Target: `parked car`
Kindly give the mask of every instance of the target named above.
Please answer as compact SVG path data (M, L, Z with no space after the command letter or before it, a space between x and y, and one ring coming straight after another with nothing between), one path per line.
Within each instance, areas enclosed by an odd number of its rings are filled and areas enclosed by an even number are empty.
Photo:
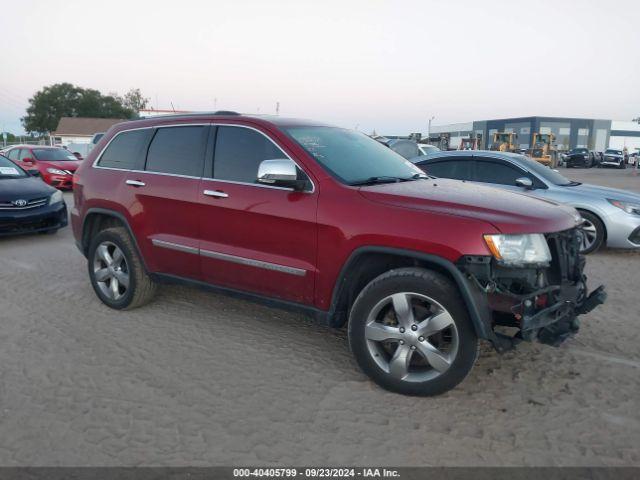
M53 233L67 225L68 220L66 206L61 192L47 185L38 178L31 175L4 156L0 155L0 236L34 232Z
M622 190L603 187L571 181L556 171L543 166L525 156L516 154L487 151L476 151L471 154L467 152L446 152L416 159L419 167L429 174L438 177L481 183L530 195L543 199L570 205L579 211L584 220L581 253L586 254L596 251L604 244L613 248L640 249L640 195Z
M581 219L575 209L523 195L444 180L433 181L412 164L365 134L319 123L266 116L243 116L226 112L145 119L114 125L78 169L71 218L77 245L87 259L89 278L98 299L113 309L132 309L151 301L159 281L199 285L304 312L336 328L348 323L349 344L361 369L382 387L405 394L430 395L447 391L463 380L473 365L478 352L478 338L487 339L499 352L512 347L519 338L557 344L579 328L575 317L593 309L605 299L602 287L588 294L578 247L581 235L577 227ZM494 332L495 325L508 325L520 331L517 340Z
M88 148L87 153L92 150L95 146L105 134L104 132L98 132L100 133L96 133L93 135Z
M37 169L40 173L43 180L48 184L60 189L72 189L73 185L73 174L81 163L74 154L62 148L56 147L25 145L12 147L4 153L12 162L26 170Z
M442 151L438 147L433 145L427 144L418 143L417 145L421 155L428 155L434 153L435 153Z
M614 149L606 149L603 155L603 158L599 166L600 167L615 167L621 169L626 168L626 162L624 154L622 150Z
M565 165L568 168L582 167L583 168L591 168L596 162L595 156L594 152L592 152L585 148L574 148L566 153L563 158Z

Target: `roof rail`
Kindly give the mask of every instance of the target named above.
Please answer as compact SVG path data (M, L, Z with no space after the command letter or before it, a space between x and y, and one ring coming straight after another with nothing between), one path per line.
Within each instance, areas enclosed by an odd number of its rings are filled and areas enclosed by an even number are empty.
M151 119L164 118L187 117L210 116L214 115L219 116L241 116L242 114L234 111L230 111L220 110L221 111L208 112L204 111L200 112L180 113L155 115L140 116L139 119Z
M233 116L237 116L242 115L239 113L234 111L220 110L218 111L213 112L213 115L218 115Z

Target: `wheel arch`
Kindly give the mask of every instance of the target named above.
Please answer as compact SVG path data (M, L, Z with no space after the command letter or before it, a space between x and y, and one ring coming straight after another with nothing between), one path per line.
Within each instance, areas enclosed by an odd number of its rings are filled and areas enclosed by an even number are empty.
M594 216L602 223L604 231L603 242L604 245L606 245L608 234L606 222L604 221L603 216L596 212L594 210L587 207L587 208L581 206L577 206L575 207L578 212L585 212L590 214Z
M146 271L148 271L145 260L141 253L137 240L125 216L120 212L113 210L101 208L90 208L87 212L84 217L82 226L80 246L82 253L87 257L91 239L99 232L104 229L119 226L125 228L129 234L138 255Z
M490 325L491 317L486 300L472 290L471 286L462 273L453 262L439 256L408 250L394 248L370 246L357 248L348 258L341 270L333 290L329 320L330 326L339 327L347 322L350 309L357 296L368 283L381 274L392 269L413 266L434 270L448 277L457 287L463 299L478 338L493 340L494 335Z

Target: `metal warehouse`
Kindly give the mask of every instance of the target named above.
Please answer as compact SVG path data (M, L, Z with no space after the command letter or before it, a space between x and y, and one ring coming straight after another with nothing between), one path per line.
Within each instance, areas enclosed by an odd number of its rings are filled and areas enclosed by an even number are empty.
M430 142L439 146L443 149L458 149L464 139L475 138L479 149L488 149L492 146L494 134L500 132L516 134L515 144L521 149L530 149L534 134L553 134L555 138L555 145L559 151L564 151L578 147L582 147L601 152L607 148L627 148L630 153L640 146L640 124L633 122L596 119L532 116L527 117L487 120L432 126L429 135Z

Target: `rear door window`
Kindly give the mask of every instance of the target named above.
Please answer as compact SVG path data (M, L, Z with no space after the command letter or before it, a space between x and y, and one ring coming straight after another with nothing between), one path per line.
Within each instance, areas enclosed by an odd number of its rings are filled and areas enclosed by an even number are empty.
M204 158L209 126L179 126L179 127L158 128L149 147L146 164L147 171L187 176L201 177L203 172Z
M111 141L101 156L97 166L130 170L142 170L144 166L145 153L150 139L153 133L153 129L142 129L127 131L117 134Z
M217 130L214 163L214 178L216 179L246 183L256 183L259 165L263 160L288 158L285 153L264 135L254 130L242 127L220 126Z
M419 166L430 175L441 178L447 178L461 180L472 180L473 164L473 160L469 158L462 158L464 159L443 160L431 162Z

